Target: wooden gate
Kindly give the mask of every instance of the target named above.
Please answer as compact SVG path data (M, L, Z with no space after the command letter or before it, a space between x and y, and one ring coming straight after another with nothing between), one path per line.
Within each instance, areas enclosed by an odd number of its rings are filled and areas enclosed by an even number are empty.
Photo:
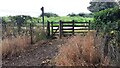
M90 21L88 22L76 22L73 20L74 21L65 22L60 20L59 22L49 22L48 20L47 26L47 30L48 36L53 36L57 34L59 34L60 39L63 35L68 34L73 34L73 35L77 33L87 33L90 29Z

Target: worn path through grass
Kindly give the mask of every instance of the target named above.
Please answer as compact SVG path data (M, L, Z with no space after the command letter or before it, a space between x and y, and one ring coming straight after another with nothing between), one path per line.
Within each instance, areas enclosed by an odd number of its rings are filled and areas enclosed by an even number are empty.
M44 61L50 60L49 61L57 54L58 50L58 48L59 48L61 44L65 43L67 41L64 41L68 38L65 38L61 39L55 39L41 42L41 41L34 45L32 45L29 47L28 47L26 51L18 55L14 55L10 57L9 55L7 58L2 59L2 63L4 63L1 65L6 66L41 66L42 63L43 65ZM48 62L45 62L46 63Z

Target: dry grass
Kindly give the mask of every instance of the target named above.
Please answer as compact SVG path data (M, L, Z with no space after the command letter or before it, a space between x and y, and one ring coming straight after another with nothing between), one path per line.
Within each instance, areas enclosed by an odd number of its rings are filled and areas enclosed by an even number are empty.
M17 54L22 51L24 51L24 50L30 43L30 38L26 36L18 36L15 38L13 38L9 39L11 38L2 40L2 55L4 59L5 57L6 56L10 55L11 56L17 53Z
M95 47L98 45L94 43L95 41L96 40L100 42L102 40L98 39L95 39L95 32L90 32L85 36L74 36L70 39L69 39L67 43L60 47L60 50L58 55L55 59L55 61L54 59L56 65L59 66L94 66L101 65L105 64L103 65L108 65L109 63L109 61L107 57L105 59L101 59L101 53L98 47Z
M11 56L17 54L21 53L19 52L23 52L27 49L24 48L30 47L29 46L31 43L31 37L29 33L30 32L26 33L21 32L21 35L15 34L17 35L14 35L18 37L14 38L11 36L6 37L6 36L4 33L3 36L5 36L3 40L2 41L2 45L1 49L3 58L7 56ZM34 43L38 43L36 42L46 39L46 33L41 29L43 28L35 27L37 28L33 30L32 35L32 40L33 38L32 42ZM6 34L11 34L11 32L7 32ZM12 30L10 29L11 30L6 30L8 31Z

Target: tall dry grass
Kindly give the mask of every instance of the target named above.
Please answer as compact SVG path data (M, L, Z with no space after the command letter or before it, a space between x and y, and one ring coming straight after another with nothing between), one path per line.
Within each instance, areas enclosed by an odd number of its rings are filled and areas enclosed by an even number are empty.
M15 36L17 37L8 36L9 37L4 37L4 39L2 41L2 48L1 49L3 58L8 57L6 56L11 56L17 54L21 54L19 53L23 52L27 50L26 48L30 46L28 45L31 45L31 36L29 31L26 33L25 33L21 31L21 34L20 35L16 34ZM38 42L42 40L46 39L46 34L42 29L42 28L37 27L33 29L32 32L32 42L36 44ZM9 31L7 34L11 34ZM7 36L6 35L3 34L3 36Z
M20 52L25 51L24 49L29 46L31 41L29 37L27 36L18 36L15 38L9 38L2 40L2 54L3 58L8 57L6 56L11 56L15 54L19 54Z
M107 65L109 65L109 60L107 56L105 59L101 59L102 57L101 58L101 53L99 49L99 47L97 47L97 44L95 44L96 39L98 42L100 45L101 43L100 44L99 42L102 40L98 39L95 38L95 32L90 32L85 36L81 36L77 35L79 36L74 36L69 39L67 43L60 47L59 53L55 59L54 60L56 66L91 66L104 65L102 64Z

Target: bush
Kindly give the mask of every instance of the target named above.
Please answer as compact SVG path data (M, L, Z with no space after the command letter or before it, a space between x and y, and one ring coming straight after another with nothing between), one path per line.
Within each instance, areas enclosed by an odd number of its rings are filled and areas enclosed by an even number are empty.
M60 49L58 55L55 57L54 62L56 66L94 66L99 65L103 66L101 65L105 66L109 65L109 61L110 62L108 58L106 57L104 60L102 57L103 54L101 53L103 52L99 51L103 49L99 48L102 46L102 43L101 43L103 39L104 38L98 37L100 38L94 38L95 32L94 30L93 32L89 32L86 36L78 36L80 35L74 36L72 37L67 40L67 43L66 43L61 46L60 45ZM94 43L95 40L97 43Z
M114 8L112 8L101 11L94 14L94 18L96 29L99 31L101 31L105 33L110 33L112 31L117 30L118 31L117 27L118 29L118 22L117 22L120 18L120 9L116 7Z
M101 35L104 39L105 37L104 50L104 56L108 56L112 59L109 60L112 60L112 63L116 64L116 62L120 63L120 58L118 58L120 54L119 55L120 43L120 37L119 39L120 33L120 9L116 7L114 8L107 9L96 13L95 12L94 19L95 23L95 27L98 33L97 34ZM114 56L117 56L115 57L114 58L113 60L113 55ZM113 47L115 48L112 48Z

